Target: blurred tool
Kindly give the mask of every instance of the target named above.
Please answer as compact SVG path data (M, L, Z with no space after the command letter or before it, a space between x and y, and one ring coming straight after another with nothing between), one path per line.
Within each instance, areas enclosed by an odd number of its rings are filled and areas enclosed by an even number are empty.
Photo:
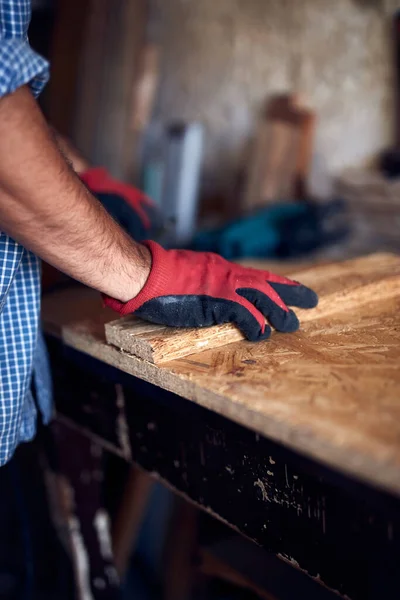
M161 208L162 202L165 171L165 128L159 123L155 122L150 124L146 131L145 139L142 157L141 189L149 197Z
M253 258L281 258L300 257L324 246L338 242L344 239L349 233L344 202L338 199L322 205L311 203L302 203L294 202L276 203L249 215L233 221L222 227L207 231L200 232L194 237L193 248L197 250L216 252L228 259Z
M166 223L166 232L161 242L168 246L181 246L187 244L193 237L196 226L201 169L203 153L203 126L199 123L178 123L172 125L158 136L158 141L153 142L154 147L144 164L143 177L145 193L151 194L152 190L159 196L159 204Z
M176 245L182 245L188 242L193 236L196 224L200 173L203 151L203 129L200 123L182 124L171 125L167 133L165 176L162 203L162 209L166 219L172 223L169 242Z

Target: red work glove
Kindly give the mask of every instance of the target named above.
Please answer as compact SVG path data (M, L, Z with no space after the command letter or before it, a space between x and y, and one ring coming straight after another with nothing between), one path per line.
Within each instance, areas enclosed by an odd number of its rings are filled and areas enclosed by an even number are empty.
M124 200L135 211L146 230L159 225L160 216L157 207L154 202L139 190L128 184L115 180L104 167L97 167L89 169L85 172L80 174L80 177L94 195L107 195L118 196Z
M291 332L298 329L299 323L295 313L287 308L287 304L303 308L311 308L316 306L318 301L317 295L310 289L296 282L265 271L248 268L231 263L214 253L200 253L182 250L165 250L154 242L150 241L145 243L152 253L152 265L149 277L141 292L133 299L124 303L106 296L105 303L122 315L133 313L137 316L152 322L177 327L202 327L229 322L234 322L248 339L254 341L268 338L272 330L265 322L265 317L273 327L280 331Z

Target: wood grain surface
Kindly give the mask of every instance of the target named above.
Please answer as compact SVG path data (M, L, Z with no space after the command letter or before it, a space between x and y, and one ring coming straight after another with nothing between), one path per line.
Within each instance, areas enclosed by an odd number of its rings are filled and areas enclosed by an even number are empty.
M187 356L205 349L221 347L233 342L243 340L244 336L234 325L228 324L204 328L174 328L148 323L131 316L130 316L105 324L105 332L107 343L112 344L123 351L153 363L159 364Z
M323 265L295 274L293 279L301 279L318 288L320 297L319 306L314 310L297 310L298 314L302 322L324 318L336 312L351 310L356 310L361 306L370 302L371 298L383 295L386 299L400 294L399 262L396 257L378 255L377 259L357 259L347 264L344 268L337 265ZM187 356L203 350L218 348L245 338L234 324L226 324L205 328L172 328L146 322L132 316L128 316L105 324L105 334L107 342L128 353L153 363L159 364ZM368 269L364 270L367 263Z
M79 307L82 290L65 290L48 296L43 303L45 327L52 333L61 327L65 343L115 367L193 401L286 446L342 471L400 495L400 293L398 283L400 275L400 258L389 254L378 254L347 262L309 269L301 274L301 281L313 287L321 296L320 308L314 311L298 311L302 324L301 331L291 334L274 333L269 341L257 344L241 341L220 348L203 351L158 366L119 351L105 342L104 325L107 319L97 294L92 293L90 317L88 311L90 292L85 292L84 315L71 323L70 304ZM64 307L68 324L63 328L63 313Z

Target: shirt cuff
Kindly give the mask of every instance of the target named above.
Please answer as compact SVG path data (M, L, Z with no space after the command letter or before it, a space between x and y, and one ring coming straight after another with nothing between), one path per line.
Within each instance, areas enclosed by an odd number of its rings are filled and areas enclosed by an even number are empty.
M13 92L20 87L28 83L33 93L36 98L44 87L49 78L49 63L32 49L26 40L14 38L0 40L0 97Z

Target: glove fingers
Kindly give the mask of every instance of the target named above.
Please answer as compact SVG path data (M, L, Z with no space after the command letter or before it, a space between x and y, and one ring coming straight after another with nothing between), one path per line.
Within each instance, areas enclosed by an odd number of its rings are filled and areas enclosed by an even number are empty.
M229 320L235 323L249 341L261 341L269 338L271 334L271 328L265 323L265 319L262 313L258 311L256 307L243 296L239 304L233 304L233 309L232 316Z
M289 285L282 283L272 282L268 281L268 284L277 292L280 297L287 305L302 308L314 308L318 303L318 296L314 291L307 287L300 284Z
M255 306L268 320L275 329L282 332L292 332L299 329L299 321L293 310L285 309L277 305L268 295L253 288L241 288L237 290L238 294L245 298Z
M271 331L270 327L265 323L265 317L249 302L243 298L237 301L219 298L192 295L184 296L169 295L157 297L147 301L133 312L137 316L154 323L164 324L175 327L207 327L217 324L232 322L239 328L247 339L251 341L257 341L269 338ZM113 306L108 299L108 305Z

